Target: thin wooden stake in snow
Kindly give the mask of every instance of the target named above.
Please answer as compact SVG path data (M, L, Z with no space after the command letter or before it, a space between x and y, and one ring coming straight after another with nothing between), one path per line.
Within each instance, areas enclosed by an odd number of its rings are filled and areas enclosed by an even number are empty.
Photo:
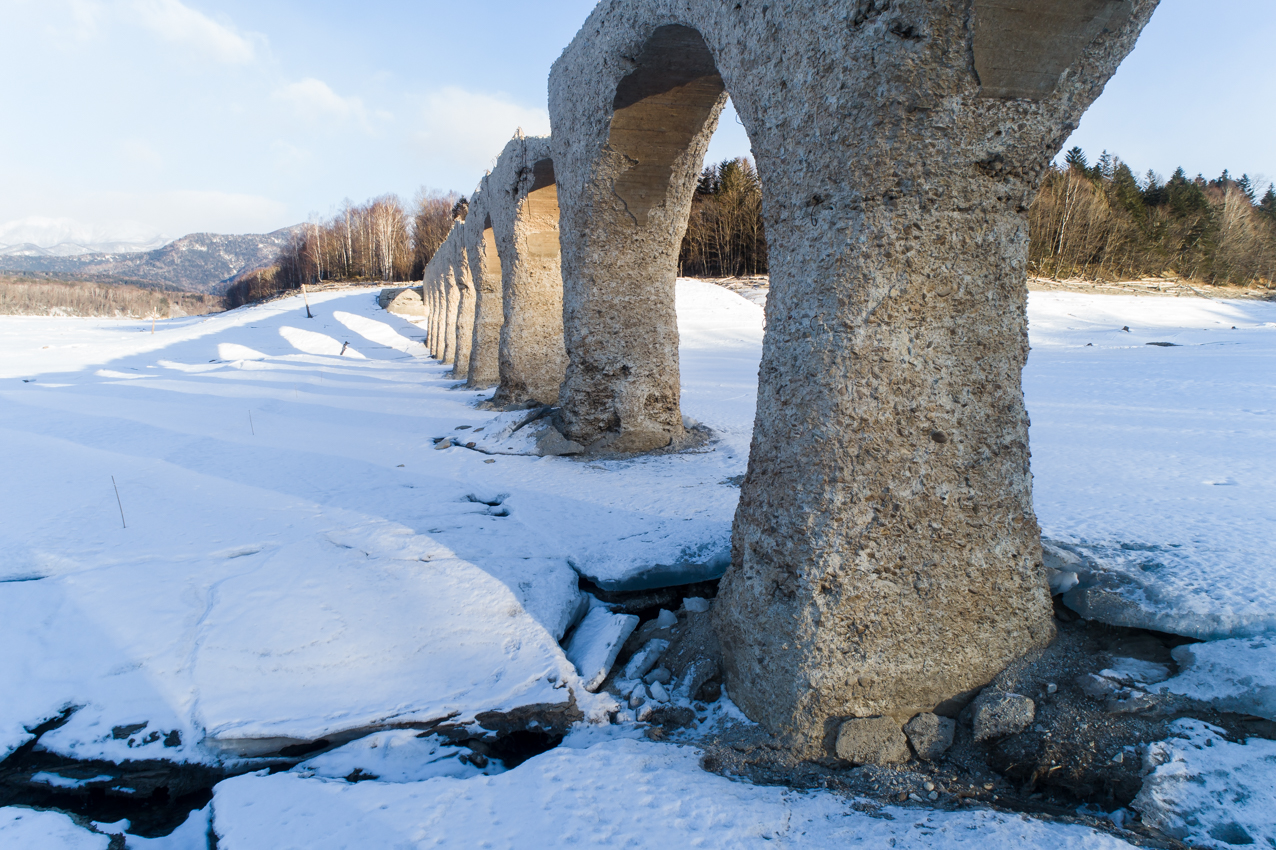
M343 342L342 348L339 354L340 355L344 355L345 349L346 351L349 345L348 341L345 342Z
M117 503L119 507L123 526L126 530L127 527L122 506L122 502L118 491L118 487L112 474L111 478L117 499Z
M303 298L305 301L307 317L312 319L314 318L310 310L308 303L308 297L306 289L305 284L302 284L301 287L303 294Z
M251 432L255 437L255 428L253 425L253 419L252 421L251 411L249 411L250 427Z
M151 332L153 336L154 335L156 318L153 315L152 324L152 328Z

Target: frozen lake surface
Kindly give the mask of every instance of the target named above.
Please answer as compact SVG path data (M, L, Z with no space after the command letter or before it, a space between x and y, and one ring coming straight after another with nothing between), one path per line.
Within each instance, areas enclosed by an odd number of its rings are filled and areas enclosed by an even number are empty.
M215 766L321 738L354 746L378 730L472 723L479 714L562 710L602 723L616 703L588 692L559 642L590 604L577 572L617 582L690 553L706 565L725 551L750 441L763 329L763 308L710 283L678 283L683 411L718 435L705 451L625 460L542 458L434 448L434 437L473 442L495 418L426 354L420 327L380 310L368 289L312 295L313 321L297 297L217 315L149 323L87 319L0 317L0 437L6 453L0 501L0 757L31 741L33 728L73 707L68 723L42 736L40 747L76 759L181 761ZM1024 380L1032 437L1035 506L1056 568L1077 573L1066 600L1090 618L1221 641L1276 632L1276 573L1269 547L1276 511L1276 304L1033 292L1029 302L1031 353ZM778 838L807 846L974 846L1118 846L1119 840L1083 829L986 812L896 811L896 822L865 816L840 797L755 787L701 771L693 749L632 739L626 729L609 725L504 772L467 769L454 756L396 756L398 778L354 783L316 768L223 781L211 805L163 846L202 846L210 816L224 847L540 846L569 841L587 846L750 846ZM18 847L107 846L61 814L0 809L0 845ZM1244 680L1245 654L1228 656L1232 679ZM1191 794L1177 786L1157 797L1165 807ZM435 766L414 774L403 759ZM129 847L161 847L130 835Z

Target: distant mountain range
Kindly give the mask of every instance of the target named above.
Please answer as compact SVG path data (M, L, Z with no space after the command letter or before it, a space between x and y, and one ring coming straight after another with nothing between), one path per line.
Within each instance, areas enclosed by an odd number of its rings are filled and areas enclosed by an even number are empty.
M73 276L83 279L126 280L147 282L185 291L215 293L224 292L232 279L243 272L271 264L288 241L296 227L290 227L263 234L228 235L205 233L190 234L156 248L138 251L137 246L129 246L132 250L77 253L75 248L88 247L66 242L50 248L31 244L0 246L0 270L48 273L62 277ZM95 245L91 247L113 247L109 245Z
M0 256L56 257L79 256L87 254L113 254L143 252L160 248L172 240L168 237L161 237L143 242L119 241L84 243L72 241L63 241L53 245L45 246L32 242L25 242L18 244L0 244Z

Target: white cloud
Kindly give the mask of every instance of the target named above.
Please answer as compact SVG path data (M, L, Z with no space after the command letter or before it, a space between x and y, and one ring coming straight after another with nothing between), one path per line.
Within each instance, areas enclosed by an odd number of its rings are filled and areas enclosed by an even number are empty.
M255 47L251 40L228 27L185 5L178 0L132 0L131 9L141 23L164 40L173 44L193 49L214 60L228 64L247 64L255 58Z
M312 120L333 119L340 121L354 120L367 126L367 112L361 99L357 97L341 97L322 81L314 78L307 78L284 86L275 92L275 97L289 104L299 116Z
M62 198L45 198L43 203L70 214L47 215L31 214L0 223L0 245L13 245L28 242L47 247L60 243L148 242L162 236L173 237L200 231L224 233L267 232L296 222L290 219L288 206L278 200L258 195L213 191L180 190L155 192L97 192Z
M427 96L425 108L421 115L423 126L412 136L417 154L431 161L442 160L454 166L459 166L473 172L475 182L490 167L520 126L527 135L547 135L550 130L548 112L543 109L528 108L499 95L472 92L456 87L447 87Z
M14 244L31 243L44 247L49 247L66 242L81 244L88 244L112 241L137 242L148 242L163 235L154 228L136 221L114 220L108 228L67 217L27 216L22 218L0 223L0 244Z
M102 19L106 11L102 3L97 0L70 0L69 9L72 26L71 31L72 37L78 41L86 41L96 36Z

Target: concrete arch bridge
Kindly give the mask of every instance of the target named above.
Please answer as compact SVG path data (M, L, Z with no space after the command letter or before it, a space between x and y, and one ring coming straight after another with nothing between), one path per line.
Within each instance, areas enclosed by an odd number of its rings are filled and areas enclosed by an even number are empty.
M514 138L481 183L424 276L431 351L474 386L496 386L495 402L557 404L562 434L591 451L648 451L682 437L674 294L678 252L707 145L729 94L748 133L762 184L771 281L754 438L733 532L733 557L714 612L731 695L743 710L805 756L828 755L839 724L848 718L950 711L1014 659L1052 639L1051 609L1031 495L1027 420L1019 380L1026 357L1027 211L1050 161L1133 45L1158 0L602 0L553 67L549 81L551 138Z

